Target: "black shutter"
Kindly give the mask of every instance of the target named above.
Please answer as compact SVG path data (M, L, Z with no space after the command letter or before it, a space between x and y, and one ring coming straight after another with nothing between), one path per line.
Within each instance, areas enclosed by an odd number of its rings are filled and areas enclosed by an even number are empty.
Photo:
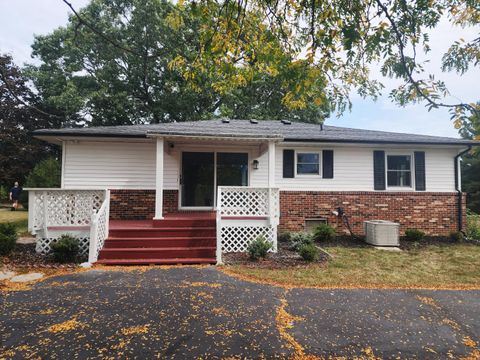
M425 152L418 151L414 152L415 178L415 189L418 191L425 191L426 189L425 163Z
M294 150L283 150L283 178L294 178Z
M385 190L386 188L385 169L385 152L383 151L375 151L373 152L374 162L374 189L377 190Z
M332 179L334 174L333 161L333 150L323 150L322 155L322 163L323 161L322 169L323 167L322 174L323 178L330 179Z

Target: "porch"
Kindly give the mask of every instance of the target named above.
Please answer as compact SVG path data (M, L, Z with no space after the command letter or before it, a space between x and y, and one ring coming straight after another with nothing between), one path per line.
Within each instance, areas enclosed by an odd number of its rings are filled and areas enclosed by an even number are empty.
M258 188L243 186L217 187L217 203L214 211L181 211L164 215L162 219L142 220L110 220L110 190L29 189L29 229L37 238L37 252L45 254L50 253L50 244L66 233L79 238L82 254L88 255L88 263L119 264L183 264L222 263L222 253L231 252L246 251L248 244L259 236L263 236L271 242L276 252L276 236L279 217L279 190L274 188Z

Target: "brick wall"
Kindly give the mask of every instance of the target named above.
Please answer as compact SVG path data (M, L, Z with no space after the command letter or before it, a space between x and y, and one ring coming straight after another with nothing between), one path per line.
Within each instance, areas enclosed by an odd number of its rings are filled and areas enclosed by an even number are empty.
M155 190L111 190L110 207L110 218L114 220L135 220L152 219L155 214ZM176 212L178 208L178 190L164 190L163 195L163 214Z
M457 230L457 193L431 193L399 192L391 193L369 192L347 192L281 191L280 196L280 230L299 231L304 229L305 218L327 218L329 223L336 227L339 234L347 233L346 227L331 211L338 207L342 207L349 219L353 231L357 234L363 234L363 220L378 219L394 221L401 224L401 234L408 228L415 228L420 229L432 236L443 236ZM463 206L463 213L467 212L465 200Z

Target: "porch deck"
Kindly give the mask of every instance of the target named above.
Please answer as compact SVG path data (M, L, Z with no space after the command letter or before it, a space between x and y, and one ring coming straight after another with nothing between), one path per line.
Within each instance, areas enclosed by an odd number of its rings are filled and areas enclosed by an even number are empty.
M105 242L104 248L100 251L98 263L103 264L190 264L215 263L216 233L215 212L186 212L182 213L167 214L162 220L110 220L109 224L110 228L109 235Z

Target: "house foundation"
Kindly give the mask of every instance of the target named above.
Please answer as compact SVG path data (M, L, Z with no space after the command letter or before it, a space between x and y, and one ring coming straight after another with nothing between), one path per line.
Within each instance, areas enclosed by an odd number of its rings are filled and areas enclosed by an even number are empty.
M348 230L343 221L332 213L338 207L343 208L348 218L352 231L358 235L364 235L363 222L367 220L381 219L400 223L402 235L407 228L417 228L432 236L448 236L450 232L458 230L457 218L458 210L458 194L453 192L331 192L307 191L280 191L280 218L279 231L304 231L306 220L324 219L330 224L336 227L338 234L349 234ZM151 220L155 214L155 190L111 190L110 211L110 220ZM163 215L178 213L178 190L163 190ZM466 207L465 196L463 196L462 210L464 224L466 217Z

